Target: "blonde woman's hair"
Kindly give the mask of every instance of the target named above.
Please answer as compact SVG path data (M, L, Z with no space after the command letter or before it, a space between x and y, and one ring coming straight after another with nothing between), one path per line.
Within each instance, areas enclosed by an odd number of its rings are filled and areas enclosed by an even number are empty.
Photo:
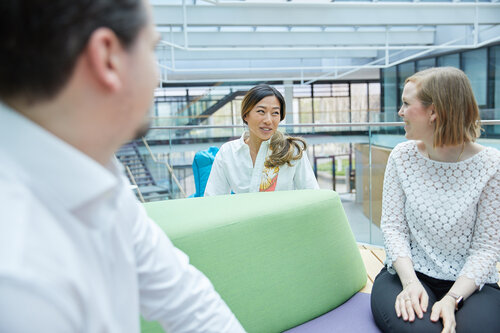
M449 145L457 145L466 142L472 142L480 136L481 127L478 106L469 80L463 71L453 67L440 67L436 68L430 68L416 73L405 80L405 84L410 81L415 84L417 88L417 97L426 108L433 105L436 116L433 146L438 147Z
M265 166L269 168L280 166L284 164L291 166L291 162L302 158L303 152L307 149L307 145L304 139L298 137L294 137L286 135L277 130L271 138L270 145L271 155L266 158ZM241 107L241 117L244 123L247 124L245 119L247 115L255 106L260 101L264 98L270 96L275 96L278 100L280 104L280 121L284 120L286 113L285 100L281 93L274 87L265 84L261 84L254 87L247 92L243 99Z

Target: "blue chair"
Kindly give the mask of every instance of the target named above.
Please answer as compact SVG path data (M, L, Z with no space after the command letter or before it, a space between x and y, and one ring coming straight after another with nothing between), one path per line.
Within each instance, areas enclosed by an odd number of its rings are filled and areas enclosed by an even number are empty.
M192 197L203 197L206 185L211 171L212 165L214 161L216 155L220 148L212 146L205 150L199 151L195 154L192 166L195 184L196 191Z

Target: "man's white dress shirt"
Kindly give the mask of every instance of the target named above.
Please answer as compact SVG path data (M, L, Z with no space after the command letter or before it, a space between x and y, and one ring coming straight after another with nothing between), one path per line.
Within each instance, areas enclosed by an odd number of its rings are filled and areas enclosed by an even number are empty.
M301 159L291 162L292 166L282 165L277 168L269 169L264 166L265 160L271 152L269 148L270 140L262 142L255 161L254 166L251 158L249 147L244 140L249 134L245 132L239 139L228 142L222 145L215 158L205 191L206 196L227 194L232 193L243 193L265 191L278 191L300 189L320 189L307 156L307 153L304 151Z
M13 111L0 105L0 332L140 332L139 313L149 320L158 320L168 332L243 332L244 330L205 276L189 264L187 256L175 247L156 224L148 218L143 207L138 203L122 173L122 167L112 160L106 168L45 130Z

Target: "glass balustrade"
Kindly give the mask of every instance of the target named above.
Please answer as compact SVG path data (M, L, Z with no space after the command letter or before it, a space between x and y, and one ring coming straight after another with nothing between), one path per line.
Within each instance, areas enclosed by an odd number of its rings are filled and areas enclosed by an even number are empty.
M372 118L370 123L304 124L286 125L280 126L280 130L291 135L299 135L307 140L309 146L307 152L311 165L317 177L321 189L336 190L340 197L357 241L378 245L383 242L379 226L380 222L383 178L387 159L393 147L405 139L402 123L394 123L374 122ZM196 193L192 165L195 153L213 146L219 147L226 141L239 138L245 130L244 125L219 125L173 126L163 125L159 119L155 119L154 125L146 137L147 147L142 142L138 142L140 152L158 185L169 192L151 200L171 199L180 199ZM500 120L484 120L482 136L477 142L500 149ZM490 110L493 116L498 114L498 110ZM382 120L379 114L375 120Z

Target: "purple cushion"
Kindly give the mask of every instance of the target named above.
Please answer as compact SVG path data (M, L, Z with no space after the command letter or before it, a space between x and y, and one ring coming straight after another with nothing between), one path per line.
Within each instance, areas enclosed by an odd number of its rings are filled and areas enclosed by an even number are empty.
M331 311L310 321L285 331L289 333L311 333L350 332L379 333L381 332L376 325L372 316L370 305L370 294L358 292L345 303Z

